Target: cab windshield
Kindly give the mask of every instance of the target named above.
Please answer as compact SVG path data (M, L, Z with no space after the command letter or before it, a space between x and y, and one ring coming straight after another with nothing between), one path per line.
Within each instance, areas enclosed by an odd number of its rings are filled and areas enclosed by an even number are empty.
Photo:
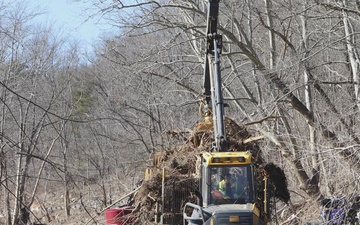
M253 201L251 169L250 165L241 165L243 166L229 167L210 167L210 187L211 189L210 204L241 204L250 203Z

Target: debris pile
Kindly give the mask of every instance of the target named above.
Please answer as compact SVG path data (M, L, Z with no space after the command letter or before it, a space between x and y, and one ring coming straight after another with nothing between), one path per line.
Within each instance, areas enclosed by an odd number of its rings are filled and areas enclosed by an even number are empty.
M176 191L181 192L187 194L187 198L181 202L174 203L180 210L186 202L191 202L196 203L197 199L195 195L197 180L199 173L199 157L202 152L211 151L214 139L212 121L205 119L205 121L198 123L194 128L190 136L186 139L182 145L156 153L154 157L154 167L150 169L151 173L149 178L145 180L135 196L135 203L136 207L132 215L138 218L135 223L140 224L156 224L156 221L160 221L159 214L159 210L162 204L162 174L165 170L166 176L166 188L172 188ZM251 151L254 164L257 169L257 174L260 175L265 171L273 182L275 197L287 203L290 197L287 187L286 177L282 169L273 164L264 164L260 149L256 141L261 138L253 138L246 128L235 123L232 119L226 118L226 133L229 144L229 151ZM165 204L175 200L167 197ZM259 183L259 191L262 187ZM175 183L178 185L170 185Z

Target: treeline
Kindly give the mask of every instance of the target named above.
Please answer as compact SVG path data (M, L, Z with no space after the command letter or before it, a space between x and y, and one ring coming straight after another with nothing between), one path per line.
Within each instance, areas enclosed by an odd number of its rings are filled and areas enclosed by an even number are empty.
M19 224L21 208L31 208L40 194L62 190L67 216L71 213L69 208L71 191L95 183L101 188L100 200L104 207L113 201L111 193L124 193L131 189L151 160L151 153L168 149L178 141L166 135L167 131L185 131L192 128L201 119L197 112L202 93L202 80L204 56L207 0L144 1L133 5L119 1L99 1L100 12L109 22L121 30L118 35L102 39L95 48L93 57L87 59L76 43L65 41L50 28L37 25L33 20L38 15L25 9L2 6L0 25L0 155L2 211L8 224ZM345 195L350 198L359 188L359 112L359 29L359 1L298 1L284 1L278 0L251 1L225 0L220 3L219 32L223 34L222 71L225 98L227 103L226 114L240 124L245 124L256 135L265 135L261 148L265 158L280 165L287 172L293 203L298 204L313 202L330 195ZM314 219L318 216L315 209L311 208Z

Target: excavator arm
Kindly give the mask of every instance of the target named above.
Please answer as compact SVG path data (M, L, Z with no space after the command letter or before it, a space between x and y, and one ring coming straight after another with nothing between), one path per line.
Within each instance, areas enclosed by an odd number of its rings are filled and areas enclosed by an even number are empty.
M219 5L220 0L209 0L208 4L206 38L207 39L205 56L204 65L204 95L207 107L209 112L211 112L206 115L212 115L213 117L214 130L215 140L213 147L213 151L220 152L224 152L228 151L228 143L226 139L225 125L224 106L221 77L220 66L220 56L222 49L222 35L217 32L218 19Z

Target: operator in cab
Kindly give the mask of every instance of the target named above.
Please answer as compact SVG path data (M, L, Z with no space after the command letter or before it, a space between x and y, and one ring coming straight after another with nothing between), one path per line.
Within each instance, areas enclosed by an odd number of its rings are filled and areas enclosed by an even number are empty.
M227 175L224 175L222 180L219 183L219 191L221 192L225 199L228 198L232 198L232 189L231 178L230 174L225 174Z

